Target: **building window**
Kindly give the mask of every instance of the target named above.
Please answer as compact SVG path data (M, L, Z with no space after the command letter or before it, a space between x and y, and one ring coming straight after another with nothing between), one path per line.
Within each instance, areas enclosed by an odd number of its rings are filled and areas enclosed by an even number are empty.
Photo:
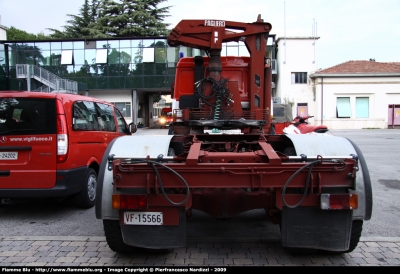
M0 51L0 66L4 65L6 64L5 59L6 61L5 57L6 57L5 51L1 50ZM4 45L0 45L0 47L2 46Z
M154 48L143 48L143 57L142 61L143 63L146 62L154 62Z
M369 116L369 98L367 97L356 97L356 118L368 118Z
M64 50L62 51L61 60L61 64L64 65L69 65L73 64L73 51L71 50Z
M96 50L94 49L87 49L86 51L85 49L84 56L84 63L82 64L86 64L91 65L96 63Z
M107 49L97 49L96 54L96 63L99 64L105 64L107 63L107 59L108 51Z
M61 51L52 51L51 54L50 59L51 57L51 63L53 66L57 66L61 64Z
M85 63L85 54L84 50L74 50L73 54L74 64L77 65L84 65Z
M131 117L131 103L129 102L114 102L113 104L119 109L122 115L126 118Z
M167 58L166 59L167 53L165 48L155 48L155 62L158 63L165 63Z
M307 82L307 72L292 72L291 75L291 83L294 84L306 84Z
M337 118L350 118L351 116L351 110L350 101L350 97L337 97Z
M168 47L167 50L167 61L169 65L169 66L173 67L175 66L175 62L177 62L178 58L178 48Z
M308 104L306 103L298 103L297 106L297 116L307 116L309 115L308 110Z

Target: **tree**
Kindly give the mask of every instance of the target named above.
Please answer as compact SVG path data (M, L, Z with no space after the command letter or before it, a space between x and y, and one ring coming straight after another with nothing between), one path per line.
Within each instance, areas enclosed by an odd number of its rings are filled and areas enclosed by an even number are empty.
M47 29L53 33L47 36L42 33L36 35L11 27L7 32L8 40L31 40L54 39L83 38L133 37L148 36L167 36L169 32L168 28L169 24L163 23L164 19L169 16L168 13L170 6L166 6L159 8L158 6L168 0L86 0L80 10L80 15L67 14L71 19L66 21L67 25L63 26L61 30L50 28Z
M36 34L32 34L27 32L23 30L18 29L12 26L7 30L7 40L40 40L49 39L49 37L42 33Z
M170 7L170 6L160 8L156 7L167 0L120 0L116 1L110 0L103 0L99 8L99 15L96 21L88 26L87 30L89 31L90 37L95 38L122 37L149 36L163 36L168 34L168 28L169 24L163 23L164 18L168 16L167 13Z
M62 27L64 30L48 29L52 31L51 38L58 38L62 39L71 38L98 38L121 37L150 36L165 36L169 34L168 24L162 22L167 16L170 6L160 8L157 6L168 0L92 0L89 4L89 0L85 0L85 4L81 7L79 15L75 15L67 14L72 19L67 21L67 25Z
M157 93L155 94L153 94L153 100L154 104L155 102L159 102L161 99L161 94Z
M67 14L71 19L67 21L68 25L63 26L64 31L49 28L48 30L52 31L51 38L57 38L61 39L68 38L90 38L90 33L87 26L93 23L97 20L98 15L97 10L102 1L98 0L92 0L89 5L89 0L85 0L85 2L80 9L80 15Z

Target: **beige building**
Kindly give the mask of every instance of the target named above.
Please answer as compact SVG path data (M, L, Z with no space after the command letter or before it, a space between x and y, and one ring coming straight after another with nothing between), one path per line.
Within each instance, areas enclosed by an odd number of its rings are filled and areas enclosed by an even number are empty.
M277 62L277 86L273 95L275 103L288 103L292 105L293 116L302 115L311 115L315 117L309 120L310 124L319 125L323 124L332 129L392 128L400 128L400 63L385 63L372 60L350 61L324 69L318 69L317 50L318 37L283 37L276 40L278 49Z
M315 103L313 107L309 108L309 112L316 117L313 119L314 124L325 124L331 129L397 128L400 128L400 63L389 63L377 62L372 59L368 61L350 61L325 69L314 72L309 75L311 81L309 85L315 97Z

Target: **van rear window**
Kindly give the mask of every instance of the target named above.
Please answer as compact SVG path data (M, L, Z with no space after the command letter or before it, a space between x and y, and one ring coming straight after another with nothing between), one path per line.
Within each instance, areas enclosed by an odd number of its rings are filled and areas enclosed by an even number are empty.
M56 134L56 108L55 99L33 98L13 98L0 98L0 135L14 135L37 134Z

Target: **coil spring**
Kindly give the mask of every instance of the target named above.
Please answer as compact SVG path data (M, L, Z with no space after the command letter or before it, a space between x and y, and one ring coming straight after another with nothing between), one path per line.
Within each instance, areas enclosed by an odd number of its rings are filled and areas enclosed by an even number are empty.
M220 120L220 115L224 111L222 108L223 101L232 101L230 92L226 85L229 80L222 78L218 81L212 78L208 77L203 79L196 82L195 85L197 86L198 92L204 103L211 107L209 108L214 108L214 120ZM211 86L212 94L206 96L203 92L203 86L206 82L210 82ZM215 105L209 102L214 96L216 98ZM211 112L209 118L211 118L212 114Z
M220 113L221 107L221 96L219 92L216 97L216 102L214 114L214 120L219 120Z

